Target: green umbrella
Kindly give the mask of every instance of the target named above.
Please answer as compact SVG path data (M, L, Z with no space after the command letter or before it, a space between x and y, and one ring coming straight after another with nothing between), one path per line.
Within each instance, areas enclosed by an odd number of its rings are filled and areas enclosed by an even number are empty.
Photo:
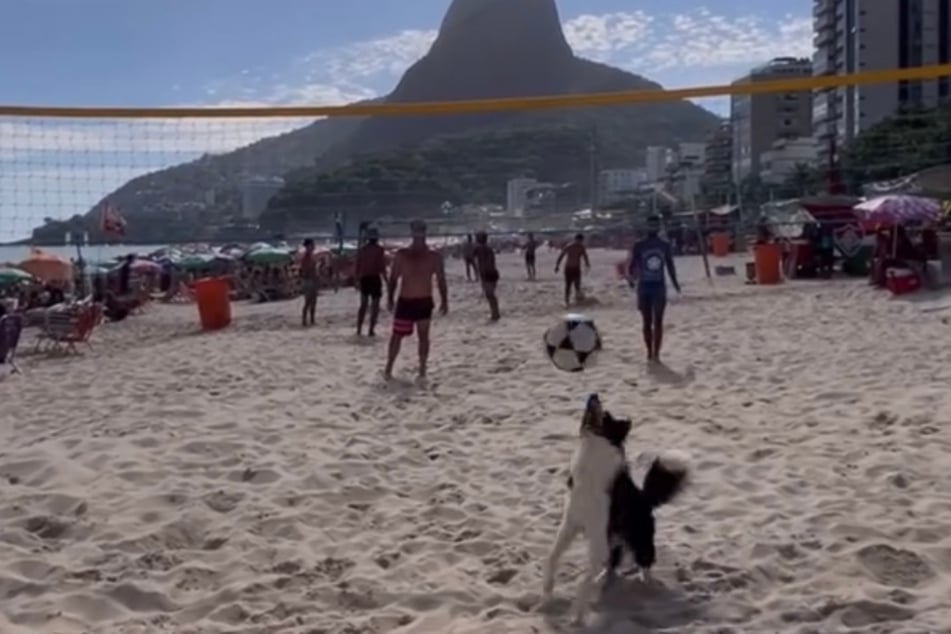
M288 262L292 259L292 255L289 251L272 248L262 248L251 251L244 256L245 260L253 264L266 265L270 265L283 264Z
M22 281L33 279L33 276L29 273L20 269L11 267L0 267L0 285L7 285Z
M176 266L186 271L193 271L207 268L213 259L213 257L202 254L189 254L176 261L175 262Z

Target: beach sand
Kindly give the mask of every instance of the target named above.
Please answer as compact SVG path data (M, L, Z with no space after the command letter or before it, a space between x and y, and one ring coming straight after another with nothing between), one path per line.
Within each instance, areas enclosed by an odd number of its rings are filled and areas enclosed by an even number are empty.
M676 449L692 455L693 486L658 514L659 560L651 588L628 579L607 590L588 618L592 632L888 632L951 632L951 402L947 312L888 297L858 281L798 282L770 288L746 287L739 277L718 278L711 288L698 259L679 259L686 295L668 308L667 371L647 371L631 292L612 275L619 253L595 252L587 287L605 346L597 367L579 376L556 372L540 351L541 334L560 314L561 284L552 271L555 254L539 253L540 282L525 283L518 255L503 256L502 322L491 326L476 284L465 283L459 262L450 262L451 314L435 322L430 383L414 386L415 342L407 343L391 386L380 379L386 340L356 341L352 333L357 296L351 289L319 298L317 329L300 329L297 302L235 307L236 321L226 332L198 334L194 306L158 306L121 324L106 324L80 358L22 358L22 373L0 381L0 632L418 634L570 632L568 611L584 560L580 539L564 558L552 604L540 609L541 568L559 521L581 410L588 391L599 391L609 410L635 419L629 453Z

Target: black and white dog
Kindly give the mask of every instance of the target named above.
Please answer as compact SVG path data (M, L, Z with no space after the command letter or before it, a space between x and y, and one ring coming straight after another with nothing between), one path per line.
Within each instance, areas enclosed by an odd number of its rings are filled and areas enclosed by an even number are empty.
M572 458L566 503L562 520L544 572L543 599L550 598L554 585L555 574L560 558L578 533L583 533L588 543L588 564L573 608L574 620L580 623L587 608L594 585L617 568L625 550L629 551L646 579L655 560L654 534L655 530L654 509L671 501L686 485L688 472L686 465L679 460L665 457L653 457L640 488L633 481L623 446L632 426L630 419L616 419L603 408L598 395L592 394L588 399L580 429L580 444Z

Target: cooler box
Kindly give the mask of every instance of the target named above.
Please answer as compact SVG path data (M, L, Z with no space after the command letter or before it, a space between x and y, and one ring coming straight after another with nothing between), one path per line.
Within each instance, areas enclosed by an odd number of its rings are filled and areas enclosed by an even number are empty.
M913 292L917 290L921 287L921 282L918 276L912 271L908 269L889 269L886 273L886 287L895 295L901 295Z

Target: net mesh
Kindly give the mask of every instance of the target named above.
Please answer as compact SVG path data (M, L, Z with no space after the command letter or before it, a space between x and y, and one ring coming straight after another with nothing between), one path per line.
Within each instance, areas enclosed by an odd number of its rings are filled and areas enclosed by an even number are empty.
M941 176L915 180L914 176L951 164L951 106L904 107L845 142L842 137L817 135L812 113L817 91L777 88L764 94L695 98L706 111L676 100L681 94L659 94L643 103L534 111L531 103L517 111L403 116L346 117L280 116L278 112L258 112L259 116L156 116L110 118L14 115L0 117L0 242L60 246L77 242L157 245L194 242L237 242L331 234L339 228L354 238L361 223L372 222L396 235L404 232L409 217L425 217L439 234L454 235L476 231L560 233L594 227L631 226L651 212L697 218L695 212L730 204L742 209L735 223L752 221L764 203L831 192L860 195L896 189L940 190ZM772 145L751 147L757 154L744 173L745 146L742 105L762 108L767 99L788 100L786 110L772 106L776 119ZM104 218L121 217L124 227L121 235L105 226ZM879 84L900 91L901 81Z

